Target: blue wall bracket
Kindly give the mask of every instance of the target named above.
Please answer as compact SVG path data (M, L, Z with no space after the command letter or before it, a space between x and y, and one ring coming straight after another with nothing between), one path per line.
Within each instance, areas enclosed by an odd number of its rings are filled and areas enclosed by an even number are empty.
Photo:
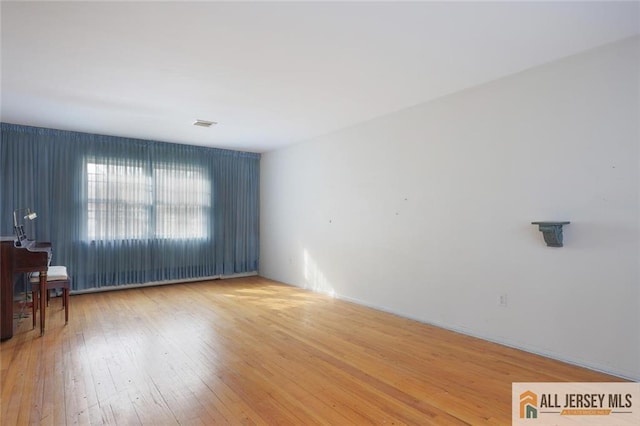
M539 230L543 233L543 236L547 246L554 247L563 247L563 233L562 226L571 223L568 221L555 222L551 221L538 221L536 222L530 222L533 224L539 226Z

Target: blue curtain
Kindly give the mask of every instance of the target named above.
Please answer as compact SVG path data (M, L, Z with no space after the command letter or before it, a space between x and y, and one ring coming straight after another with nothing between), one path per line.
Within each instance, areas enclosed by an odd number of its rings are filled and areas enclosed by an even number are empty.
M1 235L13 235L13 209L28 207L39 214L36 220L25 224L29 239L52 242L53 264L66 265L73 279L73 289L77 290L172 280L191 279L258 271L259 257L259 154L31 127L2 123L0 149L0 191Z

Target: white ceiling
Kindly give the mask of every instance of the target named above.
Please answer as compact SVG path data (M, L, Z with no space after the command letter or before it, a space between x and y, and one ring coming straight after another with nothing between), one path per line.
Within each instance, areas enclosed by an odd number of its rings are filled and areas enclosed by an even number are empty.
M264 152L306 140L604 44L640 33L640 2L590 2L423 2L281 3L259 2L2 2L1 121L37 126L259 152ZM191 125L197 119L216 121L220 124L208 129Z

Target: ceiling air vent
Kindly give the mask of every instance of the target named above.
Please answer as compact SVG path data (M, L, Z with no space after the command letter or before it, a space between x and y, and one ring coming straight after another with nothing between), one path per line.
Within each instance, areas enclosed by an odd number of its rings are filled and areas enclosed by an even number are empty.
M210 127L217 124L217 122L197 119L193 124L193 125L203 127Z

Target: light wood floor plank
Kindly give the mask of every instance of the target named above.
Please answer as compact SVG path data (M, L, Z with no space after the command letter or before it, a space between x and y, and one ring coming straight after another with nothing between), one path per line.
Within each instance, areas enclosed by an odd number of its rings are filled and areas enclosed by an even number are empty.
M70 324L65 325L60 299L52 299L44 338L31 327L31 318L20 320L13 339L0 344L1 423L9 425L273 425L347 425L351 424L440 425L510 425L512 382L541 381L622 381L620 379L527 353L257 277L165 286L71 296Z

